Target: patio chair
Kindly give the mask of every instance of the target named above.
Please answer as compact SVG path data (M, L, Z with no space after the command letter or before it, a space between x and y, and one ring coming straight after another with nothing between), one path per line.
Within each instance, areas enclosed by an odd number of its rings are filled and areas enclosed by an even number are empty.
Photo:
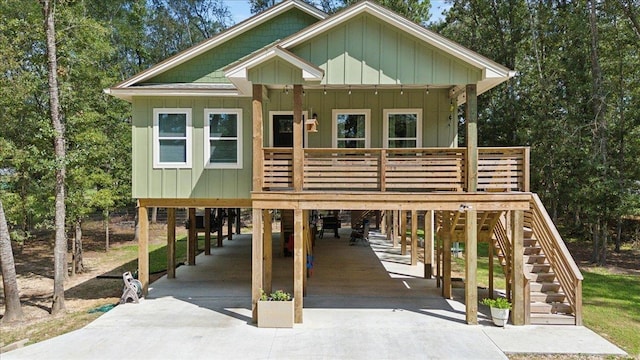
M362 242L365 245L369 244L368 243L369 227L369 221L365 219L361 228L352 230L350 238L349 245L352 246L358 243L358 242Z

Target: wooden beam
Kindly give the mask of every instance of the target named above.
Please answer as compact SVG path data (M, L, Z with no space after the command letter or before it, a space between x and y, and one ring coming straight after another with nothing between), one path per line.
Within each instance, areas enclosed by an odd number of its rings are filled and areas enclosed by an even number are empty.
M418 223L418 216L416 210L412 210L411 213L411 266L417 265L418 259L418 237L417 233Z
M204 219L205 238L204 243L204 251L205 255L210 255L211 253L211 208L205 208Z
M400 210L400 223L401 221L400 230L401 254L402 256L406 255L407 251L406 235L407 227L407 212L402 210Z
M530 149L529 147L525 147L524 149L523 164L522 163L523 168L523 172L522 176L523 180L523 186L522 191L525 192L529 192L530 190Z
M466 211L465 232L466 237L465 256L465 294L466 316L466 322L469 324L477 324L478 301L477 278L477 211L474 209L470 209Z
M272 225L272 221L271 214L270 210L266 209L262 211L264 231L263 240L263 249L264 253L263 260L264 261L263 268L263 288L266 293L271 293L272 291L273 258L273 248Z
M476 192L478 183L478 163L477 118L477 88L476 84L468 84L466 87L467 100L465 106L465 115L466 133L465 137L467 150L466 161L466 166L467 182L466 187L468 192Z
M524 271L523 248L523 237L524 215L523 211L516 210L511 212L512 252L512 264L513 268L512 277L512 301L513 305L512 318L513 325L525 325L525 319L524 288Z
M231 198L227 199L217 198L195 198L177 199L165 198L161 199L153 198L149 199L139 199L140 206L153 207L176 208L188 208L192 207L196 208L215 207L235 207L240 206L246 208L252 208L252 199Z
M217 227L217 246L219 247L223 247L223 209L221 208L217 208L217 220L218 218Z
M176 270L176 208L168 208L167 211L167 278L171 279L175 278Z
M294 319L295 323L303 323L303 280L305 259L303 259L303 211L298 209L294 210Z
M302 191L303 185L303 166L304 160L303 139L302 108L302 85L294 85L293 97L294 99L293 110L294 114L293 129L293 185L294 191Z
M196 265L197 240L197 237L195 208L189 208L188 211L189 231L188 232L187 255L187 264L191 266Z
M433 275L433 269L434 247L434 235L433 216L434 212L431 210L425 211L424 224L424 268L424 279L431 279Z
M263 287L263 255L264 257L263 240L262 211L259 209L252 209L252 224L253 228L252 237L252 318L254 322L257 322L257 303L260 296L260 292Z
M451 275L451 236L452 238L451 231L452 226L451 217L449 213L445 213L444 221L443 242L443 247L442 251L443 255L443 297L450 299L452 298Z
M263 103L262 99L263 91L263 86L259 84L253 84L252 93L253 93L252 106L253 122L252 133L253 163L252 167L253 173L253 178L252 187L253 191L261 191L263 182L263 165L264 161L263 148Z
M148 295L149 279L149 226L148 211L147 207L139 206L138 209L139 233L138 244L138 279L142 285L142 291L143 295Z

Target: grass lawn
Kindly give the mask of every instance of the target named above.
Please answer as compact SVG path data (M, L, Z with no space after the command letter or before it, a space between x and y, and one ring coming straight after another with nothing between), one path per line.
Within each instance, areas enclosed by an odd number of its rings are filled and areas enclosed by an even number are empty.
M162 243L158 244L149 244L149 272L154 273L166 271L167 267L167 250L166 243ZM129 270L133 272L137 267L137 255L138 247L136 243L135 245L129 245L116 249L120 257L124 253L133 253L136 259L120 267L115 271L116 273ZM187 259L187 237L183 236L176 240L176 264L186 263ZM198 237L198 253L204 249L204 236ZM212 235L212 244L215 239Z
M582 270L584 276L583 287L583 324L622 348L633 357L640 358L640 276L612 274L602 268L588 268Z

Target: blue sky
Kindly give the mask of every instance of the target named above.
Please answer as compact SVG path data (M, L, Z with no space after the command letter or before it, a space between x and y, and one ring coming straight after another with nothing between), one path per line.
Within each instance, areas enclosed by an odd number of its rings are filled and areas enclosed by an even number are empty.
M248 0L223 0L228 5L233 17L236 24L250 17L251 16L250 9L250 5ZM431 13L431 20L434 21L438 20L442 18L441 14L444 9L448 9L451 5L444 0L431 0L431 6L432 4Z

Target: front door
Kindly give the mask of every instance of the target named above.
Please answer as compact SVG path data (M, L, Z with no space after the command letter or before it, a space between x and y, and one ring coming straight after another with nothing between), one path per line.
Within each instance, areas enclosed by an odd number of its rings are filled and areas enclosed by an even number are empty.
M293 112L270 112L271 126L271 147L280 147L293 148ZM305 114L303 113L302 125L303 137L303 147L306 147L306 140L304 128L304 124Z

